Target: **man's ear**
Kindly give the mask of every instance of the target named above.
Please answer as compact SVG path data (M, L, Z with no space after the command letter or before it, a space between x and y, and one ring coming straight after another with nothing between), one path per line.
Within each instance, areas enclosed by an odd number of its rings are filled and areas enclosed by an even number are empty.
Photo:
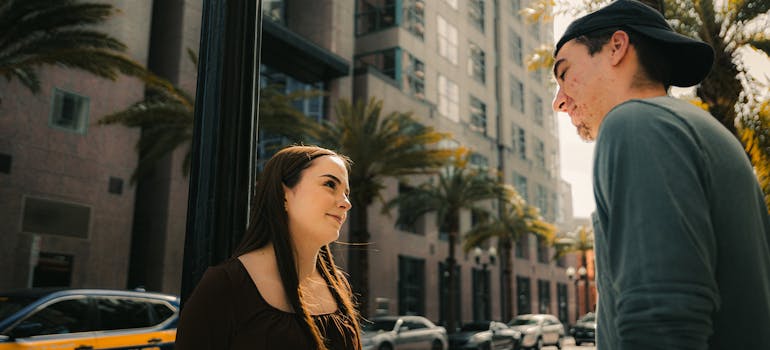
M630 40L628 35L625 31L621 30L616 30L613 34L609 40L609 42L611 53L610 61L612 65L616 65L620 63L626 56L628 52L630 44Z

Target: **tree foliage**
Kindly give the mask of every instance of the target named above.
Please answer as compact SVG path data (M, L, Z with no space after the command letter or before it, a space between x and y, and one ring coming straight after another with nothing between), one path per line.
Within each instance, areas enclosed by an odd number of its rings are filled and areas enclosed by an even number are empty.
M166 81L158 78L141 65L126 55L127 46L117 39L91 27L103 24L119 11L109 4L81 2L77 0L0 0L0 74L10 81L15 78L32 92L37 93L40 89L40 79L37 72L41 66L50 65L82 70L107 79L116 80L120 74L137 77L151 85L160 86L171 89Z

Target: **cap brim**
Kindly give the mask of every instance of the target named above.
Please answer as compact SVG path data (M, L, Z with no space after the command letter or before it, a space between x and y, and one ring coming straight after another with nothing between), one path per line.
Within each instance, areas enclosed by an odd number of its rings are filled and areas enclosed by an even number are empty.
M670 84L679 87L687 87L695 85L701 82L710 72L714 59L714 52L711 46L705 43L680 34L673 31L641 25L629 24L625 24L639 34L646 36L655 40L660 43L663 50L662 54L672 63L672 74Z

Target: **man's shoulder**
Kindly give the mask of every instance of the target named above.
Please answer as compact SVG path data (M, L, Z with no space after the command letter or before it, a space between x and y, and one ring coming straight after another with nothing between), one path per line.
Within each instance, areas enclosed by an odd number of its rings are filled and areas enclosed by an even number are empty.
M679 128L660 128L661 124L685 126L691 124L697 120L706 120L711 119L707 112L686 101L668 96L662 96L653 98L628 100L616 106L607 114L602 122L600 133L609 134L620 134L628 132L637 133L670 131Z

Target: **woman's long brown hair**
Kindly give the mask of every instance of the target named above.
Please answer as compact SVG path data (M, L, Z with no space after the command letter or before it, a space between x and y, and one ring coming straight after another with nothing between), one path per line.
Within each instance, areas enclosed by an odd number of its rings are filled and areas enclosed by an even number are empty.
M304 321L308 334L315 342L318 350L327 350L321 332L304 305L299 285L298 273L291 239L288 229L288 216L284 208L284 185L289 188L296 186L301 179L303 171L309 167L315 159L324 156L334 156L343 160L349 173L350 169L350 159L330 150L314 146L290 146L279 151L267 162L257 182L250 218L250 225L234 254L236 257L272 243L283 287L293 310L301 316ZM329 246L325 245L320 249L316 266L328 285L342 314L346 316L348 322L352 325L352 329L338 329L342 334L349 335L356 349L360 349L358 313L354 306L353 294L346 278L334 262Z

